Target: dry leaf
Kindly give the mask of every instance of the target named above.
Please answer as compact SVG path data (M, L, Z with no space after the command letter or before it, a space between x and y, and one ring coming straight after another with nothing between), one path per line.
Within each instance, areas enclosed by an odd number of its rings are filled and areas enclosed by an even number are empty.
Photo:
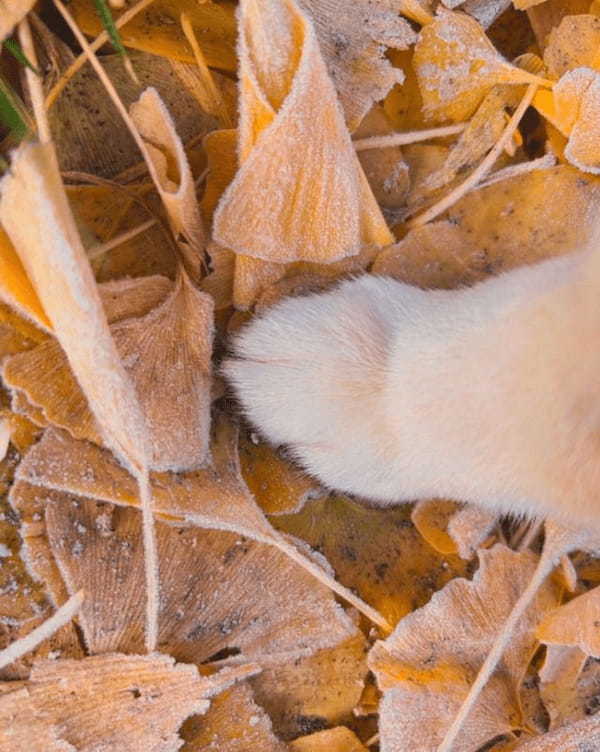
M116 323L111 330L125 368L135 387L148 429L151 455L150 467L157 470L185 471L205 464L208 450L210 426L210 394L212 377L213 305L210 296L196 289L182 269L172 291L164 302L145 316Z
M476 166L477 162L493 147L500 137L506 125L507 120L506 107L515 107L523 93L519 87L509 86L495 86L486 95L455 144L450 150L442 168L428 175L424 182L423 188L428 192L433 191L451 182L456 176Z
M325 493L318 483L294 466L267 444L259 443L252 434L242 434L239 446L241 470L245 481L250 491L265 514L274 515L298 512L310 498L314 498Z
M237 446L237 430L222 417L216 423L214 440L211 446L212 463L204 469L177 475L166 473L151 473L151 488L155 513L168 520L200 527L235 532L275 546L383 628L390 627L380 614L334 580L323 564L300 552L296 546L274 530L252 497L240 474ZM77 442L64 433L49 428L40 443L33 447L19 466L18 479L40 486L121 505L139 505L138 493L134 480L110 454L87 442Z
M35 4L35 0L0 0L0 43L10 35L17 24L28 14Z
M185 662L201 663L219 656L232 656L235 663L255 661L264 666L281 664L338 644L356 634L356 629L328 591L276 548L228 532L176 528L160 522L156 528L158 556L161 574L161 609L159 615L158 645L161 651ZM138 652L143 648L144 630L143 606L135 596L143 587L144 578L140 515L139 511L86 500L75 504L67 497L51 500L45 511L48 539L69 593L83 589L94 594L94 601L84 602L78 618L90 653Z
M125 45L166 57L190 63L196 62L179 23L180 15L183 11L189 18L196 35L201 41L203 53L209 65L232 71L236 69L235 43L236 29L234 10L235 6L229 1L216 3L211 0L199 3L194 0L156 0L124 26L120 32ZM69 6L78 24L84 32L95 36L103 30L102 23L95 10L86 0L74 0Z
M416 41L416 35L407 21L399 16L405 7L401 1L388 2L380 0L374 3L367 0L356 0L350 3L339 0L300 0L300 4L312 18L322 54L344 110L349 130L354 131L373 104L383 99L394 84L402 82L402 73L392 66L384 54L386 48L405 49Z
M415 48L414 66L423 98L424 111L435 122L449 121L460 122L471 116L492 87L498 84L516 84L531 83L535 76L510 64L496 50L477 21L467 15L440 8L435 19L423 28Z
M286 752L287 748L273 733L270 719L263 709L255 703L250 689L246 682L233 687L212 700L209 710L203 716L194 716L184 723L179 733L186 742L182 752L206 752L211 749L217 752Z
M600 657L600 636L598 628L600 624L600 586L580 595L546 616L538 628L537 635L542 643L556 645L577 647L587 655Z
M234 180L225 191L215 213L213 232L217 242L241 254L265 261L281 263L299 260L329 262L357 254L363 244L386 245L392 239L357 159L319 49L311 23L292 1L284 5L276 0L260 5L254 0L243 0L241 7L240 77L241 85L239 149L241 166ZM265 186L269 186L269 195L265 197ZM323 127L313 128L317 121Z
M26 267L27 272L53 325L56 336L69 358L70 363L109 444L125 461L138 469L145 465L144 422L131 384L125 374L109 331L94 281L79 240L58 174L54 167L52 154L42 145L29 144L20 148L13 162L13 173L3 180L0 218Z
M305 736L299 738L290 743L290 752L367 752L367 748L365 748L355 734L346 727L341 726L321 731Z
M271 517L273 526L304 540L315 549L321 551L333 567L339 580L347 586L354 589L368 602L373 604L393 624L415 608L424 605L434 593L448 583L452 577L465 576L465 565L455 556L439 557L422 538L411 522L411 509L406 505L388 509L369 508L342 496L331 496L307 502L298 514Z
M365 638L358 632L355 636L334 647L321 650L315 654L280 666L266 668L250 682L252 686L257 703L265 709L272 720L275 731L280 738L288 740L333 726L352 723L354 709L359 702L367 673Z
M9 238L0 226L0 298L45 331L51 331L51 325L44 311L37 295Z
M600 130L600 74L585 68L577 68L565 74L555 86L553 90L556 120L552 121L564 134L570 136L563 154L567 160L584 172L600 174L600 149L598 145L598 134Z
M592 752L600 746L600 715L594 716L560 728L517 746L518 752L588 752Z
M74 437L87 439L102 444L93 415L69 365L66 355L56 339L51 338L34 348L6 359L3 364L2 375L4 382L13 390L13 409L23 412L42 427L50 423L68 430ZM133 317L143 317L159 305L172 291L172 283L163 277L156 276L134 279L127 279L100 285L98 291L109 325Z
M6 692L0 696L0 752L15 752L19 750L26 750L30 752L76 752L76 748L65 740L59 738L59 730L56 724L42 717L36 716L34 703L27 689L23 687L17 686L11 690L10 684Z
M497 515L487 510L471 504L462 505L456 502L445 500L433 499L419 501L413 509L411 519L421 534L429 544L442 554L453 554L457 553L464 559L471 559L479 545L485 540L497 519Z
M458 555L464 559L471 559L479 547L488 537L493 528L498 523L498 515L484 508L471 504L466 504L451 517L448 524L448 533L456 545Z
M389 744L389 749L401 749L403 744L423 751L436 749L465 697L471 682L491 647L500 628L531 577L536 565L536 557L529 553L515 553L503 546L497 545L489 551L479 550L480 567L472 582L456 579L435 595L428 604L405 617L386 641L376 643L370 654L369 663L384 694L381 710L380 731L383 745ZM557 594L552 582L543 586L518 627L496 673L484 689L459 736L459 748L465 752L474 751L494 736L519 726L519 709L514 700L526 669L536 647L534 631L539 618L557 603Z
M566 723L585 718L587 708L581 697L578 686L578 681L587 659L586 654L577 647L567 647L560 645L547 645L543 667L539 670L540 694L550 719L550 729L558 728Z
M575 68L584 67L600 69L600 57L598 52L600 43L600 17L589 14L567 15L551 30L543 57L549 75L558 79L570 70Z
M116 748L125 752L146 752L149 748L161 752L175 752L183 743L176 732L184 719L193 713L204 713L209 705L208 699L242 678L256 672L256 666L225 671L210 677L200 677L195 666L175 664L172 658L156 654L149 656L130 656L114 654L86 658L80 661L68 660L43 661L35 664L22 696L24 709L33 708L33 717L42 718L49 729L57 729L60 740L70 743L63 750L76 749L80 752ZM14 712L14 700L10 693L0 696L0 715L8 703L8 712ZM30 717L21 719L23 723L32 723Z
M147 88L130 109L130 114L144 141L151 160L148 166L157 189L165 207L171 228L189 272L195 280L200 280L205 246L204 230L197 201L194 180L183 146L168 110L155 88Z

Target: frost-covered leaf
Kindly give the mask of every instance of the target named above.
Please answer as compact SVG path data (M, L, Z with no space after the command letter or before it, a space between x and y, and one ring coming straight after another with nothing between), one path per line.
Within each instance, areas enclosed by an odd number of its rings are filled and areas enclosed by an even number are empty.
M391 237L356 156L310 20L293 2L244 0L240 7L240 122L239 139L240 169L222 197L214 216L213 233L216 241L242 255L263 261L280 263L301 260L327 263L357 254L363 244L386 245Z
M356 629L328 590L274 547L228 532L178 528L157 523L157 546L161 578L161 599L158 640L159 649L184 662L201 663L221 654L236 656L235 663L257 661L263 666L280 664L337 644L356 634ZM91 653L120 652L139 652L143 649L144 625L143 604L136 595L142 590L144 579L140 516L139 511L86 500L74 505L68 497L51 500L45 511L48 540L70 593L82 588L95 596L80 609L80 623L87 646Z
M547 645L544 662L539 672L540 695L550 718L550 728L555 729L567 723L584 718L590 706L585 703L587 699L579 689L578 683L587 659L586 654L577 647L570 647L559 645Z
M400 17L404 4L399 0L378 0L374 3L367 0L356 0L349 2L342 0L300 0L299 4L308 12L313 20L322 54L345 112L346 120L351 131L355 130L372 105L384 98L393 85L401 80L398 69L394 69L384 54L386 47L405 49L416 41L416 35L407 21Z
M206 752L210 750L216 752L251 752L255 750L262 752L286 752L287 747L274 735L270 719L263 709L255 703L252 692L247 683L240 683L211 700L211 706L203 716L195 716L187 720L180 730L180 734L185 740L184 752Z
M194 178L182 143L168 109L155 88L151 87L144 91L140 97L130 108L130 114L144 141L150 161L148 165L152 177L165 208L174 237L180 249L186 268L195 280L199 280L204 259L205 236L197 200Z
M290 752L367 752L367 749L350 729L343 726L339 726L334 728L321 731L305 736L296 739L290 743Z
M464 700L470 685L491 647L499 630L531 577L536 565L536 557L529 553L515 553L500 544L488 551L479 550L480 567L472 581L455 579L433 597L427 605L402 619L391 636L385 642L377 642L370 653L369 663L384 694L381 710L380 731L383 750L401 750L402 746L434 752ZM535 627L540 618L558 602L558 594L550 581L540 591L517 628L499 666L477 701L458 737L460 750L472 752L498 734L519 726L519 708L515 698L527 666L536 648Z
M35 709L32 699L27 689L18 684L12 691L9 685L0 697L0 752L15 752L19 750L27 750L31 752L76 752L76 748L70 743L59 737L59 730L55 723L45 718L36 716Z
M600 587L596 587L578 596L546 616L538 628L537 635L541 642L547 644L577 647L587 655L600 658Z
M585 752L597 749L600 745L600 715L596 715L589 718L559 728L553 731L523 743L515 748L517 752Z
M600 73L587 68L577 68L566 73L555 86L553 90L555 113L554 123L569 138L563 154L567 160L584 172L600 174L600 148L598 144L600 131Z
M600 42L600 16L589 14L566 15L550 33L543 57L550 76L559 78L572 69L581 67L600 68L600 58L598 54Z
M0 716L6 707L15 708L15 698L23 703L15 720L29 725L34 717L42 719L49 728L57 730L60 740L68 744L55 750L86 752L102 749L118 749L124 752L146 752L150 749L160 752L176 752L183 743L177 732L183 720L192 714L205 712L209 705L208 699L242 678L255 673L258 667L243 667L207 677L200 677L195 666L174 663L172 658L157 654L146 656L130 656L114 654L75 660L48 660L35 663L29 680L17 699L10 693L0 696ZM27 709L32 709L33 713L27 717ZM18 725L12 729L19 734ZM16 748L6 747L13 752Z
M533 79L531 74L510 64L496 50L477 21L467 15L441 8L434 21L423 28L415 48L414 65L422 95L424 110L431 119L441 122L447 120L459 122L471 116L491 88L498 84L517 84L530 83Z

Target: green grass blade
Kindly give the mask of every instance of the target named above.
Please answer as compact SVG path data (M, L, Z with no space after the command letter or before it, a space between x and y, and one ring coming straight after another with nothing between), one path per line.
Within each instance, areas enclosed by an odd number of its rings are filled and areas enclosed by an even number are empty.
M34 130L30 117L23 103L7 81L0 75L0 122L9 132L11 141L19 142L27 135Z
M135 82L139 83L132 66L126 50L124 46L119 32L116 26L110 10L107 4L106 0L93 0L98 14L115 50L121 55L126 69Z
M12 39L8 39L3 42L4 48L8 50L18 62L27 67L39 76L41 73L28 59L18 43Z

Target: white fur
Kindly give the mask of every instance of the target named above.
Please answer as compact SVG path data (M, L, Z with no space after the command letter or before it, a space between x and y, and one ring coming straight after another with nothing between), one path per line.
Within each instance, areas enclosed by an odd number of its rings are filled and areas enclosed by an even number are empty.
M600 525L600 254L590 250L506 273L469 289L425 292L390 279L367 275L342 284L331 292L286 300L251 322L234 341L234 357L226 362L223 370L233 384L249 418L271 443L288 445L302 465L326 485L383 504L441 495L521 514L559 517L566 521Z

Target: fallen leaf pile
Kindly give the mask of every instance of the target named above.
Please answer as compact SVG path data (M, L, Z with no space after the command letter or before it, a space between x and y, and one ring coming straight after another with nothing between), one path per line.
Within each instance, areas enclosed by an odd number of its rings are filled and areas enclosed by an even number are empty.
M33 127L19 144L7 129L0 136L0 752L171 752L437 752L570 752L600 749L600 570L592 542L546 525L546 544L563 558L553 572L540 523L503 519L456 499L425 499L384 509L325 489L293 463L283 447L270 447L245 422L218 370L232 332L283 297L324 289L353 274L387 275L422 288L457 289L515 267L570 252L585 242L600 207L600 6L597 0L253 0L70 0L0 0L0 57L0 106L7 90L18 92ZM471 689L505 622L511 639L478 691ZM510 618L540 563L542 582L519 618ZM97 7L114 19L124 51L113 50ZM450 747L443 741L467 697L470 707Z

